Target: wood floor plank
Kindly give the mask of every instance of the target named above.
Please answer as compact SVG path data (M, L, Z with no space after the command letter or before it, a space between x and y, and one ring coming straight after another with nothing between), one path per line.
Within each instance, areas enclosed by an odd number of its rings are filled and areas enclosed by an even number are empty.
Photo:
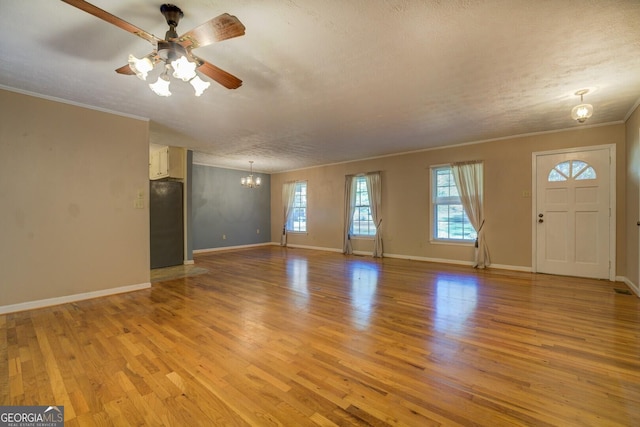
M614 292L622 283L491 269L478 271L467 267L396 259L376 259L325 252L272 246L197 255L195 265L205 273L155 282L150 289L30 311L0 315L0 405L63 405L68 426L152 425L325 426L367 425L380 426L640 426L640 298Z

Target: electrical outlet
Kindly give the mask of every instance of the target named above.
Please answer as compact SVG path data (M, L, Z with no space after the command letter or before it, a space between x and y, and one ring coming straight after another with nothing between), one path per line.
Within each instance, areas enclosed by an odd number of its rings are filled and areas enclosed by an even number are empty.
M260 234L260 229L257 229L256 233L259 234Z
M222 236L223 241L224 240L226 240L226 236L224 233Z

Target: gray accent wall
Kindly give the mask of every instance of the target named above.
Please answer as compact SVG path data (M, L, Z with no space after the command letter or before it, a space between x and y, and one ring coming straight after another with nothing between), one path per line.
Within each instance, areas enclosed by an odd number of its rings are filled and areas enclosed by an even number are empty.
M253 189L242 187L240 181L243 176L248 176L249 172L221 168L203 165L194 164L192 169L191 208L193 250L200 250L265 243L271 242L270 176L266 174L259 174L254 172L254 176L259 176L262 180L261 187Z
M186 176L184 192L185 190L185 215L186 219L185 224L185 261L193 261L193 227L191 217L192 219L192 190L193 168L193 150L186 150Z

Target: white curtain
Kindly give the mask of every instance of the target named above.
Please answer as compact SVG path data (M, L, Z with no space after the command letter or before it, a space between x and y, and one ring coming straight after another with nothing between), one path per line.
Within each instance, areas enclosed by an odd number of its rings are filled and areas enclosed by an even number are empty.
M381 224L382 220L381 215L381 181L380 172L375 172L364 175L367 187L367 191L369 196L370 208L371 215L376 229L374 240L373 257L383 257L383 250L381 228Z
M490 258L487 244L485 239L484 226L485 221L483 207L483 164L480 160L479 161L465 162L455 163L451 165L452 174L459 193L462 205L467 216L471 224L477 233L475 257L475 268L484 268L490 265Z
M283 214L283 226L281 240L281 246L287 246L287 233L286 228L289 217L292 211L292 207L294 202L295 190L295 182L287 182L283 184L282 192Z
M352 254L353 252L350 236L350 232L352 225L355 208L355 191L356 180L354 175L347 175L345 178L345 185L344 204L345 208L344 215L344 235L343 254Z

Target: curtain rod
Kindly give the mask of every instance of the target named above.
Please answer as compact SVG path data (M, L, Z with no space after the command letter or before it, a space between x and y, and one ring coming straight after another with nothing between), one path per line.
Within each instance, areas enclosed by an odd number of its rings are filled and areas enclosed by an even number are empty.
M425 169L439 168L448 166L457 165L471 164L482 163L485 161L483 160L469 160L471 161L466 161L456 162L446 163L432 164L425 167Z
M378 173L379 174L383 171L377 170L379 171L363 172L362 172L354 174L346 174L345 176L360 176L374 174Z
M452 162L451 165L469 165L474 164L483 163L483 160L472 160L470 161Z

